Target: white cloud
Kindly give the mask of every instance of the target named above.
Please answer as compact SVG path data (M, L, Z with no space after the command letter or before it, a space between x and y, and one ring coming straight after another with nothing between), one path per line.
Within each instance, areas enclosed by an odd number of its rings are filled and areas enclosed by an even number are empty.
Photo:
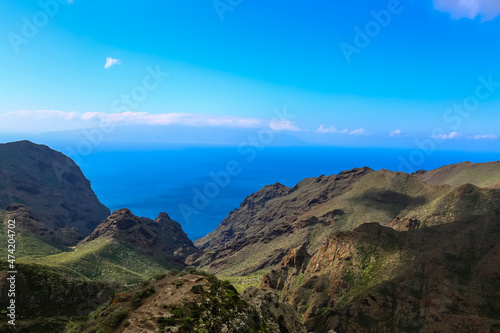
M114 65L118 65L121 64L120 60L112 58L113 57L107 57L106 60L106 62L104 66L105 69L108 69Z
M295 131L300 130L294 123L286 120L279 121L269 124L265 119L246 117L182 113L151 114L146 112L133 112L129 111L120 113L88 112L84 113L44 110L33 111L27 110L18 110L4 114L3 119L0 123L7 126L8 122L36 126L40 131L47 130L55 130L81 128L87 128L96 126L96 122L103 122L121 125L182 125L200 127L215 127L252 128L261 128L266 126L270 126L275 130L286 130Z
M43 119L53 118L57 118L65 120L71 120L76 117L78 113L73 111L69 112L60 111L52 110L39 110L35 111L27 110L18 110L12 111L3 115L7 117L12 116L17 116L26 117L28 116Z
M322 123L316 131L316 133L336 133L352 135L369 135L373 134L372 132L368 132L363 128L356 129L352 130L347 129L341 130L340 131L336 128L334 126L326 127L325 128L323 124Z
M349 135L368 135L372 134L371 132L367 132L364 128L358 128L360 129L351 130L349 133Z
M269 125L270 128L275 131L300 131L300 128L296 126L296 123L292 121L288 120L284 119L286 120L281 120L271 121Z
M402 131L398 129L397 130L393 130L389 132L389 136L394 137L392 136L397 136L402 134Z
M474 19L479 16L481 16L483 20L492 20L500 14L500 1L496 0L434 0L434 8L440 11L450 13L453 19L458 19L465 18Z
M176 124L194 126L215 126L238 127L246 127L244 128L263 126L264 122L262 119L231 116L219 116L199 114L179 113L152 114L145 112L134 112L128 111L121 113L112 113L90 112L81 115L82 119L89 121L95 120L113 123L140 124L157 125L172 125Z
M457 132L452 132L448 134L434 135L430 137L432 138L445 140L454 139L460 137L460 134Z
M321 124L319 128L315 131L318 133L336 133L337 131L337 129L333 126L332 126L325 128L323 124Z
M468 139L472 139L476 140L483 139L488 139L493 140L498 139L498 136L493 134L488 134L484 135L477 135L468 137Z

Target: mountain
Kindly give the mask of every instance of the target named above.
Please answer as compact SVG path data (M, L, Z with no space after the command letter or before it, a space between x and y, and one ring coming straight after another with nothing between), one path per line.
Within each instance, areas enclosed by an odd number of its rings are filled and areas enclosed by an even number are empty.
M97 225L109 215L109 209L100 203L92 189L90 183L85 177L80 169L70 158L43 145L39 145L26 141L0 144L0 208L11 218L16 218L21 221L20 226L26 225L30 230L48 239L74 243L78 237L89 235Z
M82 241L79 245L84 246L93 242L100 241L100 239L108 239L117 242L121 242L129 245L152 257L168 262L183 265L187 256L197 252L196 248L184 232L180 224L169 217L167 213L160 213L158 217L154 220L148 218L134 216L129 209L121 209L116 211L96 228L89 236Z
M452 186L459 186L468 183L481 187L494 188L500 188L500 161L484 163L477 163L465 162L457 164L449 165L430 171L417 171L414 175L431 185L448 184Z
M384 170L377 171L367 168L349 170L336 175L305 179L291 189L279 183L267 186L246 198L221 224L214 232L194 242L202 250L188 259L203 268L244 281L246 276L263 275L260 287L274 289L284 294L284 301L295 307L309 332L414 332L464 332L468 329L475 332L493 332L500 328L500 277L498 269L500 245L500 189L495 189L500 163L477 165L464 163L427 172L420 171L412 175Z
M375 223L363 224L352 231L338 232L327 238L318 251L312 257L304 247L291 250L283 260L279 269L265 275L261 287L274 289L284 293L286 302L295 306L304 316L303 320L309 332L407 332L499 332L500 325L500 205L495 211L485 216L479 216L451 223L405 231L398 231ZM500 190L490 192L498 204L500 197Z
M30 263L34 262L56 268L68 275L77 278L86 278L99 281L112 281L126 284L135 283L148 279L169 269L177 268L181 269L185 267L184 261L188 255L197 251L178 223L170 219L166 213L162 213L154 220L133 215L127 208L116 211L104 221L87 237L71 249L58 253L36 258L26 258L21 261Z
M193 243L202 251L190 258L191 262L222 275L247 275L254 272L277 268L290 249L306 244L309 253L314 254L326 238L335 232L352 230L365 222L377 222L385 226L391 225L399 230L417 227L431 226L451 222L492 211L496 207L488 205L488 199L481 189L474 189L467 187L454 187L447 185L430 185L414 175L386 170L375 171L369 168L362 168L342 172L336 175L305 179L293 187L289 188L279 183L267 186L249 196L241 203L240 208L230 212L215 231Z
M126 333L145 332L178 332L182 333L197 332L217 333L222 332L276 332L305 333L306 331L292 308L279 302L279 296L275 293L262 291L254 288L241 295L229 283L218 280L215 276L200 272L193 271L185 274L169 274L129 291L116 294L111 302L90 314L88 320L70 325L65 332L69 333L90 332L122 332Z

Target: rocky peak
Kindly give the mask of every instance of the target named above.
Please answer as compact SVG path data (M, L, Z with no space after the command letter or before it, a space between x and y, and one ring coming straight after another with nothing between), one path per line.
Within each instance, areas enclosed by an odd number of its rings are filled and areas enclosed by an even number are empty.
M173 221L169 218L171 217L165 212L160 212L158 216L155 220L155 222L159 222L157 223L164 222L168 222Z
M90 242L100 238L109 238L132 246L145 253L164 260L183 264L187 256L196 252L196 248L183 231L181 225L175 221L171 220L166 213L160 213L158 217L154 220L148 218L135 216L129 209L124 208L115 211L92 232L82 243Z

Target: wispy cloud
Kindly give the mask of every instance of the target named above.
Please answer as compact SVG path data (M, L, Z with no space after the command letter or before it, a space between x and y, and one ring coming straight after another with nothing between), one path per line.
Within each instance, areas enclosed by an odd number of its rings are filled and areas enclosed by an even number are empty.
M397 130L393 130L389 132L389 136L391 137L396 136L398 136L402 134L402 131L398 129Z
M38 110L34 111L28 110L15 110L17 111L12 111L5 114L4 113L4 117L18 116L23 117L32 117L44 119L52 118L56 118L66 120L71 120L75 118L79 113L73 111L69 112L60 111L54 110Z
M41 129L43 126L50 127L54 131L53 127L67 127L61 121L66 123L71 121L72 127L77 127L84 128L96 126L96 123L103 122L119 125L183 125L201 127L215 127L254 128L269 126L276 130L300 130L293 122L285 120L269 124L268 120L258 118L199 114L183 113L175 113L153 114L145 112L129 112L115 113L93 112L80 113L72 111L71 112L48 110L17 110L3 114L4 123L8 120L25 121L29 118L30 122L35 122L38 120L44 120L39 124Z
M321 124L319 128L315 131L318 133L336 133L337 131L337 129L333 126L332 126L325 128L323 124Z
M500 1L496 0L434 0L434 8L440 11L450 13L452 18L457 19L465 18L474 19L479 16L481 16L483 20L492 20L500 14Z
M349 133L349 135L368 135L372 134L371 132L367 132L364 128L358 128L360 129L351 130Z
M112 58L113 57L107 57L106 60L106 62L104 66L105 69L108 69L114 65L118 65L121 64L120 60Z
M373 134L372 132L368 132L363 128L356 129L352 130L347 129L341 130L340 131L336 128L334 126L326 127L322 124L321 124L317 130L316 128L316 133L335 133L353 135L369 135Z
M460 133L456 132L452 132L448 134L435 135L431 136L431 138L445 140L455 139L460 137Z
M493 134L487 134L483 135L479 135L471 136L467 137L467 139L475 139L473 140L488 139L493 140L498 139L498 136Z
M300 129L296 124L294 121L286 120L275 120L277 121L272 121L269 125L270 128L275 131L300 131Z

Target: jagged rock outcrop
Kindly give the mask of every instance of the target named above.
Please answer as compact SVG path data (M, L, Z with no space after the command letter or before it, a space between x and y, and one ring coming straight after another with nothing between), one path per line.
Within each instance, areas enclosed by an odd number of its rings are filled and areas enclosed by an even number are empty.
M67 229L76 229L84 236L89 235L97 225L109 215L109 210L99 202L88 181L80 169L70 158L43 145L39 145L26 141L0 144L0 211L14 204L22 204L26 206L33 218L29 218L25 221L26 216L22 211L17 217L21 220L20 227L26 223L32 227L35 223L41 227L43 233L52 233L55 238L67 239L67 235L57 236L58 233L67 233ZM16 211L11 209L6 212L11 215ZM39 230L38 226L29 230L34 231Z
M106 220L99 224L93 232L78 245L83 245L95 241L100 238L105 239L109 239L129 245L152 257L154 257L166 262L175 263L179 264L183 267L187 256L197 252L196 248L184 232L180 224L172 219L165 213L160 213L158 217L154 220L148 218L135 216L129 209L120 209L115 211Z

